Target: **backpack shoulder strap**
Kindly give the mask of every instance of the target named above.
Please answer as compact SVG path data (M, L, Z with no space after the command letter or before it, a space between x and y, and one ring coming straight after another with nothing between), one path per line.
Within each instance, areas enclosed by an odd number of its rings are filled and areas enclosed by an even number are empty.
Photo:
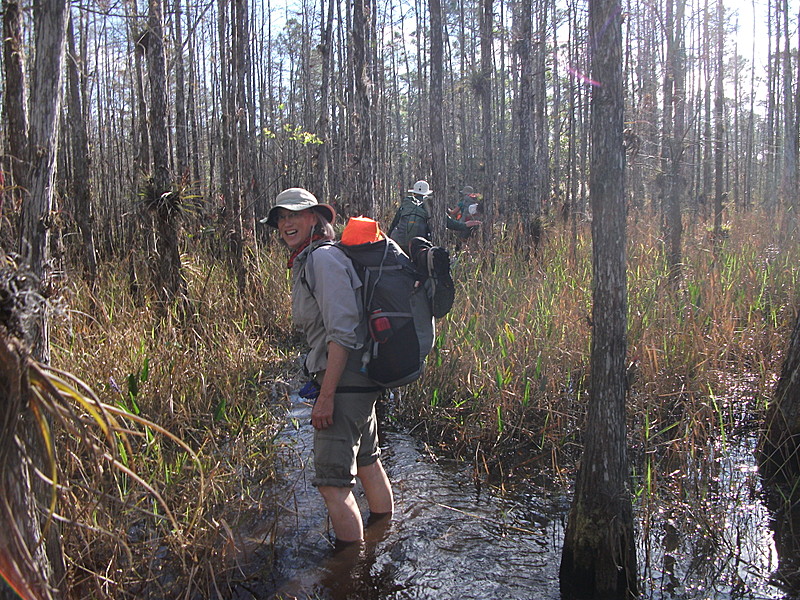
M330 246L334 245L339 246L339 244L332 240L324 240L315 243L310 247L300 269L300 279L303 284L311 294L313 297L313 293L307 279L306 274L306 268L308 260L312 253L318 248L324 246Z

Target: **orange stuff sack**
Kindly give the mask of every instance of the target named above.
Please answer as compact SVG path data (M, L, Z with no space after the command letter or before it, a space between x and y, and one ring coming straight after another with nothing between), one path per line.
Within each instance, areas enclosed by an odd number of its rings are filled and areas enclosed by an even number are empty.
M364 244L377 242L381 240L385 237L381 231L378 222L370 218L362 216L349 218L341 237L341 244L348 246L354 246Z

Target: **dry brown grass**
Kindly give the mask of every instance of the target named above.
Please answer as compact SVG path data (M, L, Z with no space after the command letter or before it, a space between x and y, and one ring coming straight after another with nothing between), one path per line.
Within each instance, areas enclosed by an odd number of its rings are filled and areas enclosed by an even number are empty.
M244 298L237 298L235 282L225 267L202 253L184 256L193 315L184 324L133 301L116 269L106 268L94 293L79 281L71 281L66 289L70 317L53 325L53 364L78 375L108 404L132 410L176 434L196 452L206 478L201 491L197 468L180 447L145 427L137 428L140 445L130 458L140 475L161 493L180 524L176 532L148 492L120 475L107 471L101 480L83 475L82 457L65 435L62 444L66 472L77 483L72 489L74 515L92 527L65 528L72 582L83 597L208 597L236 584L246 522L260 516L269 554L269 516L277 500L268 496L282 451L275 438L282 415L283 379L297 372L298 340L291 332L283 252L268 249L250 266L255 275ZM490 251L461 253L454 267L457 301L448 318L438 321L437 344L424 379L406 390L395 414L433 445L476 461L480 470L507 475L527 464L569 477L580 448L580 434L588 392L591 296L590 230L584 224L574 245L567 231L551 226L538 257L524 258L518 238L501 231ZM676 290L670 286L654 219L632 218L629 233L629 354L639 373L630 391L630 437L633 448L682 448L712 436L724 435L764 409L794 313L799 245L761 214L734 218L721 252L715 256L703 227L687 235L683 281ZM740 407L730 402L732 387L747 385L752 402Z
M244 542L250 520L268 520L276 502L269 495L278 462L275 435L282 421L283 378L295 370L295 355L286 304L287 283L280 251L266 253L244 299L237 299L233 280L224 267L206 258L184 256L192 314L185 324L146 305L135 305L116 269L106 268L94 293L79 281L71 281L67 290L69 317L53 324L53 363L81 376L104 403L116 406L157 423L185 441L197 455L200 467L190 461L186 452L148 427L137 427L139 444L127 458L135 471L160 493L180 523L177 527L165 521L148 490L111 469L101 479L89 474L71 436L63 436L64 471L74 484L69 495L70 517L93 527L65 527L65 541L74 591L81 597L115 598L132 597L210 597L232 586L243 576L236 565L253 546ZM269 553L269 537L260 550ZM202 487L198 467L206 474Z
M569 232L552 226L539 258L526 259L520 251L520 237L501 237L490 252L461 254L454 269L457 282L456 307L439 325L437 348L424 379L405 395L399 414L426 434L428 442L469 458L479 457L479 464L498 475L522 464L571 471L580 446L580 431L588 397L591 299L590 225L584 223L571 258ZM685 238L683 280L676 289L670 283L655 219L632 218L628 233L629 357L635 377L630 390L630 435L634 448L656 443L685 445L728 433L727 429L757 422L771 391L788 330L794 319L799 251L796 242L763 214L735 216L720 252L715 256L708 233L700 226ZM739 398L745 385L750 406L730 406L733 390Z

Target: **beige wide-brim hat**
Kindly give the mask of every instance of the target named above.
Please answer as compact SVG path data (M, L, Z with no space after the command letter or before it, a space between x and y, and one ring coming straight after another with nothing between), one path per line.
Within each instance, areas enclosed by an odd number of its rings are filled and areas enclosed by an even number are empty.
M310 192L304 189L295 187L284 190L276 197L275 203L266 217L259 221L277 229L277 217L279 208L283 208L291 211L300 211L308 209L312 209L321 214L328 222L333 223L336 217L336 213L333 207L327 204L319 203L314 195Z

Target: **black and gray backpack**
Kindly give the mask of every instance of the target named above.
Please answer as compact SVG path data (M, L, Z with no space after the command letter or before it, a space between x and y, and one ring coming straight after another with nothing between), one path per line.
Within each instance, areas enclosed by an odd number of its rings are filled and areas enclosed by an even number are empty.
M368 331L361 359L361 370L376 384L385 388L403 386L416 380L424 373L425 360L432 348L435 336L434 316L441 317L449 311L453 300L453 287L449 272L449 258L443 248L434 247L425 240L419 240L422 245L417 247L417 261L412 261L391 238L384 236L382 240L348 246L340 242L328 242L342 250L350 259L362 282L362 297ZM442 277L443 267L439 264L438 273L433 271L434 262L442 264L442 256L447 260L446 277Z

